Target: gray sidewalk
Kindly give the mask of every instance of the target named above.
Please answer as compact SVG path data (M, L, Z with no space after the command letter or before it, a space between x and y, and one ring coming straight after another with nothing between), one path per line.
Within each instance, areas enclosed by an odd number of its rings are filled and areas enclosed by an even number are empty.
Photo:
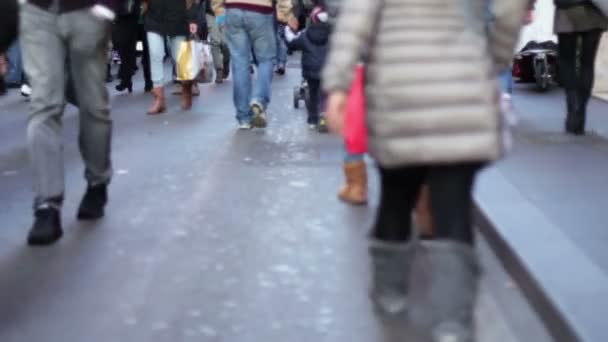
M140 94L113 96L115 124L114 159L116 176L111 188L107 217L92 225L75 221L75 209L83 190L82 167L76 148L77 116L66 115L66 157L68 190L64 215L65 237L59 244L47 249L30 249L23 242L31 221L31 183L22 140L27 105L21 101L5 106L0 147L0 261L0 342L214 341L243 342L276 341L302 342L319 341L344 342L411 341L406 332L384 326L374 315L367 298L368 264L365 235L374 217L377 189L374 175L371 183L373 203L369 208L350 208L339 203L334 195L342 181L340 140L308 131L304 112L291 109L292 88L299 83L299 70L293 65L285 78L275 79L270 125L267 131L237 132L233 117L230 83L220 86L205 86L191 113L179 112L179 97L169 97L169 114L152 118L144 114L150 98ZM480 244L480 254L486 269L478 308L479 342L508 342L549 341L532 310L485 244Z

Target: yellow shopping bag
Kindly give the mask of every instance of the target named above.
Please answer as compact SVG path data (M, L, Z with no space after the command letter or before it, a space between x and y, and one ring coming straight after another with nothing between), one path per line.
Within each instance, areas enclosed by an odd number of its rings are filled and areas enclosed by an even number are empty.
M201 63L201 54L203 43L197 40L187 40L180 43L177 56L177 81L190 81L195 80L197 76L204 66Z

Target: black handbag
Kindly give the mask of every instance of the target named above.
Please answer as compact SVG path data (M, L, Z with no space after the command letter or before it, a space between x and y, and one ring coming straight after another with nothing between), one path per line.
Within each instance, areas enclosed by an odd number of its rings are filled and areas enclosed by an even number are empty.
M565 9L577 6L590 5L593 3L589 0L554 0L554 2L555 6L559 9Z

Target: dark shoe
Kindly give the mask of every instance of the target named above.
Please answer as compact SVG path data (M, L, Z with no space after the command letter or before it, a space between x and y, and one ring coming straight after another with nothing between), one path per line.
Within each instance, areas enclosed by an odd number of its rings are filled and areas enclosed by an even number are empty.
M133 89L132 81L121 81L115 88L116 90L121 92L127 90L128 90L129 93L132 93L132 87Z
M106 83L110 83L113 82L114 79L111 73L111 66L109 63L107 66L106 79Z
M35 221L29 233L27 240L27 244L34 246L43 246L52 244L61 238L63 234L61 223L59 210L52 208L36 209L35 216Z
M434 241L432 242L421 242L415 249L415 253L411 266L408 286L409 296L408 304L410 307L409 316L414 324L423 330L436 341L474 342L474 310L478 289L478 281L481 273L475 253L472 247L462 243L446 241Z
M411 245L407 243L384 242L376 240L371 242L369 250L372 262L372 283L370 296L375 306L379 313L394 316L406 314L408 303L408 274L413 255L413 249Z
M150 81L146 81L145 84L144 92L148 93L152 91L154 87L153 88L153 83Z
M103 217L105 213L104 209L108 199L107 192L107 185L103 184L95 186L91 187L88 187L80 206L78 213L78 220L95 220Z
M277 67L276 72L277 74L282 76L285 75L286 71L286 70L285 66L281 65L282 66Z
M324 116L321 116L320 120L319 118L318 128L318 132L321 133L329 133L329 128L328 128L326 120Z
M255 103L251 105L251 110L253 114L253 118L252 123L253 127L258 128L266 128L267 126L267 121L266 114L262 106L256 103Z

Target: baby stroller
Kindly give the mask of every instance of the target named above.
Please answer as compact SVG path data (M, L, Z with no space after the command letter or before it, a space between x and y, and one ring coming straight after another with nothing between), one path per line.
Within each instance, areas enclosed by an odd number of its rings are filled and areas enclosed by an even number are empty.
M306 81L307 80L302 80L301 84L300 85L295 87L294 89L293 102L295 110L300 108L300 101L304 101L306 109L309 103L309 96L308 85Z

